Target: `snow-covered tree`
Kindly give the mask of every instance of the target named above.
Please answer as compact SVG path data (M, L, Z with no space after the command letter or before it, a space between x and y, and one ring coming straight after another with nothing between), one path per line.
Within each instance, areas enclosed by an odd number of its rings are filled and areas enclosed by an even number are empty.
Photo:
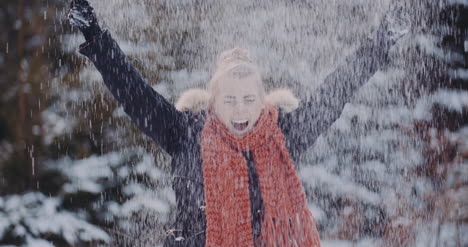
M460 2L444 1L439 4L412 2L412 32L394 47L390 58L391 64L377 73L346 107L341 117L327 134L323 135L304 162L309 165L302 169L301 173L312 199L312 207L316 208L322 228L332 238L358 241L364 245L411 246L464 246L468 241L461 233L466 227L466 181L466 137L468 96L466 75L467 56L463 46L466 38L463 19L468 7Z
M7 49L0 52L0 67L6 83L0 85L2 90L0 149L0 200L0 245L31 246L65 246L87 244L95 246L122 240L133 246L143 243L157 243L163 233L162 225L167 221L174 201L166 174L168 159L136 129L120 108L118 108L101 84L99 74L89 66L77 52L78 45L84 40L65 23L68 4L53 0L47 5L22 1L10 1L0 16L8 35L1 37ZM149 50L156 51L149 40L145 49L145 44L129 45L129 55L140 59L142 54L150 56ZM145 230L138 231L136 221L143 221L145 217L152 220L152 234L145 234ZM2 38L19 37L15 44ZM16 20L16 13L20 13L21 19ZM151 70L141 67L142 72Z

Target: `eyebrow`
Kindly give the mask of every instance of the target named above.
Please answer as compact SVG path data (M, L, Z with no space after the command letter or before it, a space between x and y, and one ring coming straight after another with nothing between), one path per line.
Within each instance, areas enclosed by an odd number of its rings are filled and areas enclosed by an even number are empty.
M242 98L246 99L251 98L255 98L255 95L251 94L245 96ZM237 98L234 96L225 96L224 98L227 99L234 100Z

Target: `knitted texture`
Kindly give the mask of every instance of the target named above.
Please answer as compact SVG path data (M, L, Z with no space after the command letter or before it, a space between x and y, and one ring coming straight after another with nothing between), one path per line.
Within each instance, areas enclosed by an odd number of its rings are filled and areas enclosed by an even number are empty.
M266 106L253 129L241 138L234 137L213 114L209 114L203 130L201 142L205 191L207 228L206 229L206 246L254 246L252 232L248 174L247 162L241 152L251 150L256 167L265 210L262 215L262 231L260 236L257 240L256 246L276 246L281 247L290 246L309 247L320 246L319 237L313 217L307 206L304 190L285 145L284 137L277 124L278 112L274 106Z

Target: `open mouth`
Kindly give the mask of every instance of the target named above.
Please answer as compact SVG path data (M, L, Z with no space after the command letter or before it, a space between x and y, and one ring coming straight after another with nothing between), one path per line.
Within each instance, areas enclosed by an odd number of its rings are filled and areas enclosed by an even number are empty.
M246 129L248 125L248 120L242 120L240 121L232 121L232 124L235 129L239 131L242 131Z

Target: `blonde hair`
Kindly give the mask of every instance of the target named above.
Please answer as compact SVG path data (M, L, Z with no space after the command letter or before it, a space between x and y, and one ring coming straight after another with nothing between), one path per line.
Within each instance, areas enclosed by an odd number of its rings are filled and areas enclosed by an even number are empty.
M241 79L252 75L258 77L257 83L258 83L260 98L261 96L262 100L265 94L265 90L261 76L257 67L250 56L249 52L246 49L237 47L226 51L222 52L218 59L215 72L209 83L210 101L209 99L210 105L214 103L214 99L218 92L219 88L219 83L223 77L227 76L231 76L235 78Z

